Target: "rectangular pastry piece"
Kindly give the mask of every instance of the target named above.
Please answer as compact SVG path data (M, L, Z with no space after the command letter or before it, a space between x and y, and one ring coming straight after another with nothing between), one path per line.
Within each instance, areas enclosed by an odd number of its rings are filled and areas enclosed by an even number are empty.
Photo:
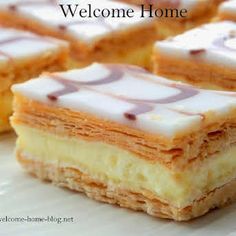
M215 89L232 90L236 90L236 23L225 21L223 22L211 23L189 31L183 34L164 41L157 42L155 46L155 57L154 61L155 73L169 77L173 79L186 81L200 87Z
M69 48L67 43L63 41L47 37L40 36L30 33L7 28L0 28L0 133L4 131L8 131L10 128L8 119L12 112L12 94L10 88L13 84L22 82L38 75L44 71L57 71L66 69L66 65L69 54Z
M236 21L236 1L234 0L229 0L231 1L226 1L220 5L218 13L218 19L221 20L229 20Z
M86 193L90 197L97 200L145 212L156 217L168 218L180 221L188 220L203 215L213 208L220 207L236 199L236 93L230 92L200 90L183 83L176 83L149 73L143 69L133 66L110 64L94 64L86 68L60 73L45 74L41 77L13 87L15 98L15 111L11 121L18 135L17 148L17 157L19 161L26 170L41 179L49 180L60 186Z
M148 10L151 4L153 10L159 9L157 12L159 16L162 14L165 16L167 11L166 10L167 8L169 12L168 17L159 17L157 19L157 28L159 35L159 37L163 39L167 37L176 35L202 24L208 22L216 15L219 3L224 0L123 0L126 2L135 4L139 5L144 4ZM175 17L170 17L170 9L179 9L178 15L179 17L176 17L176 12L172 13ZM180 13L181 9L187 9L187 14L182 15L186 17L180 17Z
M111 62L136 64L145 67L149 67L152 47L157 37L154 20L150 18L141 18L139 10L124 3L102 0L80 0L77 8L72 4L71 6L72 10L77 9L74 17L64 17L62 9L59 7L59 3L64 3L64 9L66 13L68 1L49 0L23 1L12 0L9 2L0 2L0 24L7 26L22 28L30 30L39 34L52 36L69 41L71 45L71 51L73 58L77 60L76 66L84 66L94 62ZM106 7L111 13L111 9L123 9L134 8L133 18L123 17L110 17L106 18L102 17L95 18L92 11L97 8L101 10ZM79 13L84 8L87 12L86 17L82 18ZM88 16L91 7L91 17ZM99 15L98 10L95 14Z

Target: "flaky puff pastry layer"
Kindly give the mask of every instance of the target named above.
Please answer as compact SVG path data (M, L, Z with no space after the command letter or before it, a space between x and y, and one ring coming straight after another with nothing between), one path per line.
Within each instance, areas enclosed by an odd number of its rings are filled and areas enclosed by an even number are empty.
M187 60L170 57L164 55L158 51L156 51L154 57L154 73L159 75L166 76L174 80L186 82L192 84L201 88L210 89L226 90L231 91L236 91L236 78L235 80L236 73L236 69L228 68L223 66L206 63L199 61Z

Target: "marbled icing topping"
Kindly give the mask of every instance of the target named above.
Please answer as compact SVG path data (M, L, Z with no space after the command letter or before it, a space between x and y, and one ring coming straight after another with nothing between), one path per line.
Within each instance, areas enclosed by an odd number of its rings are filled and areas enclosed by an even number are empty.
M155 48L161 53L175 58L192 59L202 60L204 62L212 64L217 64L231 67L236 68L236 23L225 21L223 22L213 23L204 25L198 28L188 31L183 34L170 39L159 42L156 43Z
M229 0L231 1L226 1L221 4L219 8L219 13L223 14L227 13L225 14L231 14L235 15L236 18L236 0Z
M114 32L127 30L133 28L148 24L154 20L147 17L143 18L140 17L140 10L136 9L132 6L117 1L101 0L83 0L77 1L73 0L69 2L65 0L11 0L7 1L3 0L0 0L0 11L12 11L12 14L17 14L26 18L34 20L42 24L46 27L50 27L56 31L62 31L62 33L66 33L80 40L88 43L93 42L107 36ZM93 9L97 8L102 9L106 8L110 9L115 8L121 9L134 8L135 12L134 17L130 18L126 17L122 18L114 17L102 18L88 17L82 18L78 16L72 17L71 16L67 17L64 16L62 11L59 6L59 4L75 4L79 4L79 9L83 8L88 9L88 4L91 4Z
M42 102L49 105L67 108L72 110L85 112L106 119L110 120L152 133L159 134L169 137L173 137L180 133L190 132L195 129L199 129L202 123L206 121L208 114L213 112L215 117L221 116L228 113L232 108L236 108L236 95L235 93L200 90L188 85L181 83L175 83L161 77L158 77L138 67L133 66L110 64L96 64L96 63L86 68L60 73L46 74L41 77L13 87L13 92L22 94L33 100Z
M17 30L5 28L0 28L0 62L6 62L11 61L15 59L20 59L33 56L36 56L44 52L58 50L60 46L67 46L67 43L54 39L46 37L42 37L28 32L25 32Z

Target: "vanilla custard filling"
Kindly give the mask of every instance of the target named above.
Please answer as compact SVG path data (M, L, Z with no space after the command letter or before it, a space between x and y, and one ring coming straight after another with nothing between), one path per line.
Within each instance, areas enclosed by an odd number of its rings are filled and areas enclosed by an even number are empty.
M118 63L132 64L149 68L150 66L151 68L151 56L153 49L153 45L151 44L144 47L141 47L133 50L129 50L129 53L125 54L119 56L119 55L111 60L109 57L109 61L114 62L115 60L117 64Z
M153 49L153 44L149 43L151 44L149 44L145 46L136 48L131 50L127 49L126 53L115 53L115 54L111 51L110 55L104 55L103 58L105 59L99 60L108 63L112 63L117 62L115 63L131 64L144 67L146 68L150 68L151 66L151 56ZM91 63L90 61L89 65Z
M87 141L75 138L62 137L23 125L13 125L19 137L17 143L17 150L21 151L27 158L46 163L52 163L59 167L71 167L79 169L81 172L86 173L97 180L104 182L105 184L145 194L148 191L155 195L159 199L176 207L182 208L192 204L193 201L202 197L210 191L225 184L236 177L236 146L233 146L223 153L217 154L207 159L198 166L191 165L186 169L178 172L172 171L160 163L151 163L136 156L130 152L113 145L107 144L103 142Z
M151 70L152 65L151 60L151 56L153 49L153 45L151 44L146 46L135 49L129 50L127 50L127 53L120 53L115 54L112 52L108 55L103 54L103 59L98 59L98 61L105 63L117 63L130 64L144 67ZM91 60L86 61L84 60L80 61L73 59L72 59L69 65L70 68L76 68L74 69L82 68L86 66L91 64Z

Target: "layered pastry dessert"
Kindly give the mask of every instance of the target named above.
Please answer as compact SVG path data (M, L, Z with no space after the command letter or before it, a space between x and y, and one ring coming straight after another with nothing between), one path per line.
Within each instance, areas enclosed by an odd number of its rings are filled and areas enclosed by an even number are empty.
M72 57L77 61L76 66L84 66L94 61L124 63L136 64L145 67L150 67L150 57L153 44L157 37L154 20L147 17L140 18L140 10L126 4L115 1L101 0L91 0L71 1L68 9L68 1L50 0L38 0L34 1L18 0L12 0L10 1L0 1L0 25L9 26L30 30L39 34L53 36L58 38L67 40L70 44ZM132 17L123 16L125 10L129 9L133 10Z
M229 20L236 21L236 1L234 0L229 0L231 1L226 1L220 5L218 15L218 19L223 20Z
M181 35L156 43L154 51L155 57L155 73L166 76L173 79L186 81L195 85L207 88L215 89L232 90L236 90L236 23L225 21L221 22L211 23L192 30L188 31Z
M67 61L69 54L69 48L66 42L51 38L39 36L31 33L16 30L12 29L0 28L0 133L10 129L8 119L12 111L12 94L10 90L11 85L17 83L22 82L38 75L44 71L55 71L64 70L67 65Z
M235 159L236 149L236 93L229 92L201 90L180 82L176 83L161 77L156 76L139 67L113 64L93 64L86 68L60 73L47 73L38 78L13 87L15 98L14 107L15 111L11 121L18 135L17 148L17 157L19 161L26 170L41 179L51 181L56 184L74 190L86 193L88 197L104 202L144 212L154 216L182 221L191 219L202 215L215 208L224 206L236 199L236 163Z
M157 18L157 28L159 35L159 37L163 39L167 37L176 35L182 33L187 30L208 22L216 15L219 4L224 0L123 0L126 2L138 5L145 5L146 9L156 11L158 16ZM181 15L181 12L186 13Z

